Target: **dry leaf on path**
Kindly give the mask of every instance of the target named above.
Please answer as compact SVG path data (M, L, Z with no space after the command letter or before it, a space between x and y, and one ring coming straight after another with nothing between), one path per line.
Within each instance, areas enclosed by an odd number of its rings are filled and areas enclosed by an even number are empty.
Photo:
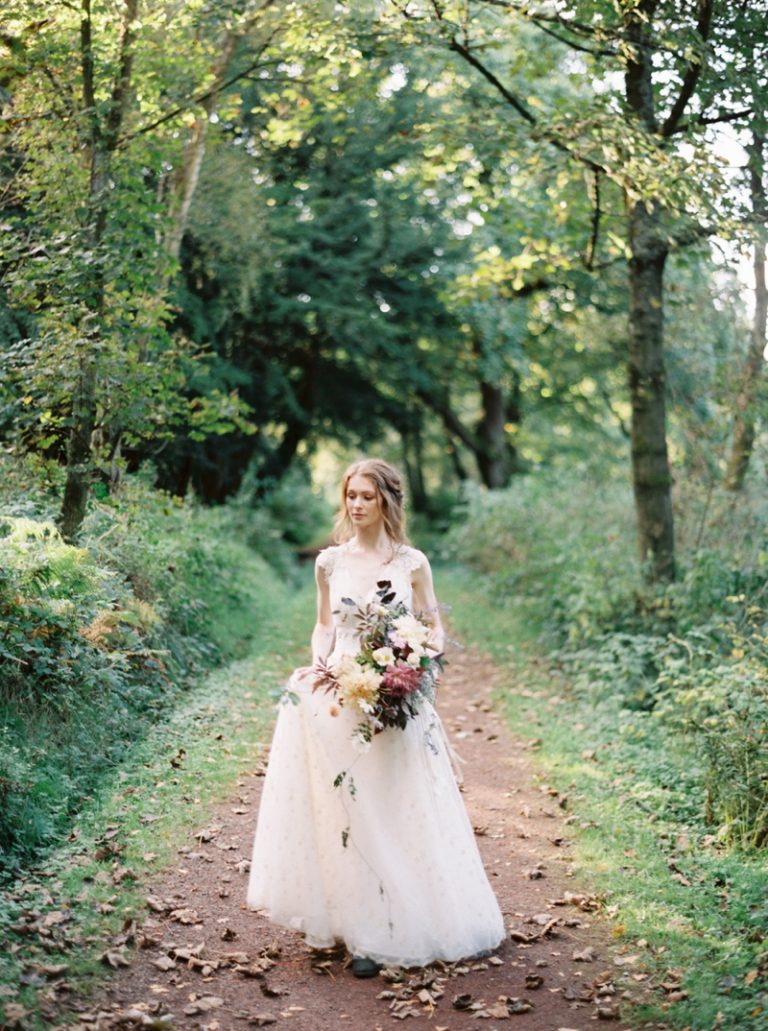
M115 969L122 967L128 967L130 962L123 952L118 950L108 950L100 956L101 962Z
M170 957L165 955L151 961L153 966L164 972L174 969L177 967L176 961Z
M216 996L201 996L184 1008L184 1013L190 1016L208 1012L213 1009L223 1006L224 1002L223 998Z
M572 957L575 962L594 962L597 958L595 950L593 946L588 946L581 950L574 950Z

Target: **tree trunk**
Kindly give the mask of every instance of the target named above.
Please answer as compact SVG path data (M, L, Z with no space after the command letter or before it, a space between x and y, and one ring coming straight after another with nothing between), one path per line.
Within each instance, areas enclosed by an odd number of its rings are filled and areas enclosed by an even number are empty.
M766 322L768 311L768 290L766 282L766 249L764 223L768 207L764 179L765 134L754 130L750 154L750 182L753 211L756 217L757 233L754 244L755 308L750 345L742 373L741 384L735 405L736 409L733 439L725 476L725 487L736 492L742 489L752 452L755 434L754 415L754 405L761 375L765 364L766 332Z
M450 439L460 441L473 455L483 484L490 488L507 487L511 473L517 468L517 458L515 450L508 444L504 427L509 420L507 414L511 405L514 410L515 398L506 400L501 389L492 384L481 382L480 387L483 409L483 413L474 433L468 430L452 409L447 393L436 394L421 388L417 395L440 417ZM467 478L454 447L453 458L460 479Z
M630 294L628 379L632 410L631 440L632 476L637 516L641 560L651 563L648 571L652 580L672 580L675 574L673 518L671 500L671 477L666 444L665 378L663 346L663 277L668 247L660 240L657 209L648 211L643 203L636 203L629 210L629 229L631 255L629 266L629 290Z
M631 257L629 263L629 338L628 376L632 410L631 442L632 476L637 518L640 555L650 579L656 581L672 580L675 575L674 533L671 497L671 479L666 440L664 345L663 333L664 271L668 248L662 229L660 206L655 200L639 201L627 198L628 233ZM653 34L652 22L657 0L640 0L627 16L626 25L627 37L633 45L633 58L628 61L625 76L625 92L628 105L648 133L658 134L654 104L652 52Z
M449 434L447 434L447 442L446 447L455 476L460 483L465 482L468 478L468 474L461 457L456 440Z
M169 209L169 227L166 234L165 244L168 254L175 259L179 257L182 239L186 228L189 212L198 183L200 170L205 152L206 137L209 123L219 98L219 93L224 83L228 67L243 32L242 28L236 31L230 29L224 36L213 71L213 86L201 103L202 113L196 118L185 146L181 162L171 178Z
M480 382L482 405L482 413L477 428L477 435L481 444L476 457L483 482L490 488L503 488L508 486L513 466L513 454L508 444L506 431L507 419L507 404L502 387L486 382Z
M80 57L83 81L82 94L83 112L89 125L88 154L90 169L88 192L89 246L94 254L100 255L106 232L112 158L127 108L133 63L134 26L138 12L138 0L125 0L120 44L118 69L106 115L101 123L96 108L96 90L91 11L91 0L82 0L80 32ZM59 521L60 530L65 540L72 541L83 523L93 474L92 438L96 422L98 377L97 350L90 342L98 340L104 304L104 273L98 264L91 288L85 299L89 314L84 321L78 384L73 398L72 421L67 450L67 473Z
M421 433L420 428L416 427L401 433L403 460L412 508L415 513L426 514L430 513L430 505L423 474L423 453Z

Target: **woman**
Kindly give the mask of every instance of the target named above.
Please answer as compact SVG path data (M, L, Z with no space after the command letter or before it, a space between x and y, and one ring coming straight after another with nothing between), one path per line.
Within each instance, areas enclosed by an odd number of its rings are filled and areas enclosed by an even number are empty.
M312 690L314 667L296 670L289 683L290 702L281 706L271 750L254 843L247 898L249 909L263 910L272 922L302 931L309 946L322 949L343 940L352 957L352 972L359 977L375 976L381 965L423 966L436 959L451 961L489 953L505 936L502 915L485 874L452 767L450 748L435 709L426 701L403 730L391 726L375 736L363 754L355 747L354 734L360 715L333 704L332 696ZM442 650L443 632L428 559L405 542L402 483L396 470L385 461L366 459L350 465L343 478L335 546L322 550L316 561L317 620L312 636L313 665L333 664L359 650L355 608L376 599L377 585L386 580L399 600L431 624L434 649Z

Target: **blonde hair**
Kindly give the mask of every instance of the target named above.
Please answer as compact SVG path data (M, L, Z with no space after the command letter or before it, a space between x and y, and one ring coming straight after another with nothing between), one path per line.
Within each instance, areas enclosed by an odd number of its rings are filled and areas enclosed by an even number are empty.
M352 463L346 470L342 479L341 488L340 508L336 518L333 537L337 543L342 543L354 536L354 528L348 514L346 497L349 481L353 476L358 475L366 477L373 481L378 495L385 531L393 543L407 544L408 540L405 531L404 493L400 474L391 464L379 459L366 458Z

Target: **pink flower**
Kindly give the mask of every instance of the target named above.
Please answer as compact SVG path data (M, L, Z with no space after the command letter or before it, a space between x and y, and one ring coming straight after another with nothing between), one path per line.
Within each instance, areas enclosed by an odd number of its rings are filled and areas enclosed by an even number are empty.
M388 666L382 677L381 688L391 696L397 698L401 698L413 693L419 688L421 679L421 671L408 665L400 660L396 664Z

